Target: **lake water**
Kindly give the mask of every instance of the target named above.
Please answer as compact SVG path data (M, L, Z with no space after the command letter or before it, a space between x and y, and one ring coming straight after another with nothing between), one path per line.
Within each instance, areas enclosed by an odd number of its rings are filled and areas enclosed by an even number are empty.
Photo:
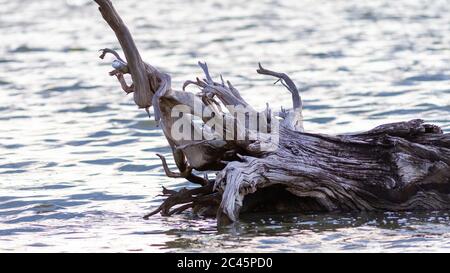
M189 184L182 179L165 178L156 153L171 154L160 130L120 89L116 81L107 75L111 63L98 59L98 48L119 47L115 36L102 19L94 3L88 0L54 1L46 0L0 1L0 251L89 251L98 252L137 251L270 251L450 251L450 212L358 214L292 215L248 215L234 226L218 230L213 219L199 219L187 213L168 218L157 215L146 221L140 217L161 202L160 186L177 189ZM180 88L183 81L202 75L196 64L198 60L207 61L214 76L221 73L239 89L247 101L262 111L267 101L274 109L291 105L289 93L280 86L272 86L273 79L257 75L255 70L259 61L268 68L288 73L300 87L304 101L305 130L333 134L366 130L383 123L420 118L441 126L448 133L450 128L450 1L313 1L261 0L255 1L175 1L114 1L116 7L133 33L144 59L173 75L173 87Z

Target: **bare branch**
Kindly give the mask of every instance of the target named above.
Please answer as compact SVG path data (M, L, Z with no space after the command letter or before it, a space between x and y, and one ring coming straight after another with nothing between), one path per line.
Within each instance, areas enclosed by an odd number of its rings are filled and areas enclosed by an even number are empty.
M131 84L129 87L125 80L122 73L118 72L120 73L116 73L115 75L120 83L123 90L128 94L134 92L134 84Z
M300 96L299 91L295 84L286 73L281 73L269 70L262 67L261 63L259 63L259 69L257 69L257 73L264 75L267 75L272 76L278 78L278 79L275 83L279 81L290 91L292 95L293 107L295 109L302 108L302 101Z

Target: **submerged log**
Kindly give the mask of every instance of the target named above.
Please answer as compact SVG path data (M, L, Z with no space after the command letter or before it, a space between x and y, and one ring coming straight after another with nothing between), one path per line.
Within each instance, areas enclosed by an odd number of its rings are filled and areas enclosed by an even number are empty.
M114 50L103 49L101 57L108 53L115 55L114 70L109 73L117 77L123 90L128 93L134 92L136 104L141 108L153 106L155 118L161 127L173 152L173 156L179 172L171 172L163 155L157 155L161 158L167 177L182 178L199 185L198 188L175 191L163 188L163 194L168 197L158 209L145 216L147 218L157 213L168 216L191 208L197 213L216 216L220 224L237 221L241 212L299 212L304 213L342 211L450 210L450 134L444 134L438 126L425 123L419 119L403 122L384 124L366 132L334 136L303 132L302 101L296 85L286 74L268 70L259 65L257 73L274 77L292 93L293 108L275 113L269 108L261 112L254 110L242 97L239 92L229 81L225 82L221 76L219 82L213 81L206 63L198 63L206 78L186 81L181 91L173 90L169 75L142 61L132 36L109 0L95 0L104 19L114 31L125 54L125 61ZM181 123L190 128L181 138L175 135ZM191 85L198 87L201 91L196 94L184 90ZM133 84L129 85L125 82L123 74L131 74ZM251 125L248 116L258 117L257 127ZM174 115L174 110L182 106L182 115ZM214 179L208 179L208 174L216 174ZM220 117L220 122L210 122ZM238 118L243 113L245 118Z

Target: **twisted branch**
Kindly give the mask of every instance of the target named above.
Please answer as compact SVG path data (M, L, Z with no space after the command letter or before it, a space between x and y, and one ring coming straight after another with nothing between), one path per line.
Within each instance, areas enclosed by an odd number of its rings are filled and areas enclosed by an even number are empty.
M147 108L151 106L153 94L150 91L150 86L145 65L141 57L134 41L128 29L117 12L109 0L94 0L99 6L99 11L101 12L102 16L115 33L124 53L134 86L134 102L141 108ZM104 53L110 53L115 55L112 50L107 49ZM105 57L102 53L101 57Z
M295 84L286 73L281 73L269 70L262 67L261 63L259 63L259 69L257 69L257 73L260 74L265 75L269 75L278 78L278 79L275 83L279 81L290 91L292 95L293 107L295 109L301 109L302 107L302 102L301 98L299 94L299 91Z

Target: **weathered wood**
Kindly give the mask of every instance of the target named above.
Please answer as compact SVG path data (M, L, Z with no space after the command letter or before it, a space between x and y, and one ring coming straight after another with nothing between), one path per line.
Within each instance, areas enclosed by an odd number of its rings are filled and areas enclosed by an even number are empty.
M102 55L109 53L116 55L117 61L110 75L116 75L125 91L132 89L140 94L134 99L140 107L147 108L153 104L155 116L171 147L179 173L172 172L161 155L165 172L169 177L183 178L202 186L196 189L176 191L162 190L169 197L158 209L147 216L160 212L164 215L171 215L192 208L197 212L216 215L220 224L238 220L240 212L262 211L271 212L300 212L361 211L450 210L450 134L444 134L440 128L418 119L405 122L385 124L366 132L334 136L304 132L301 113L302 107L301 98L293 81L285 74L268 70L259 65L258 73L276 77L291 92L293 100L293 110L282 110L277 117L269 108L259 113L249 106L232 84L221 79L219 83L213 80L206 63L198 63L205 74L205 80L186 81L181 91L172 90L170 83L170 76L143 62L130 34L109 0L95 0L99 5L103 17L115 32L124 52L128 63L124 62L117 53L107 50ZM180 118L171 115L174 108L183 104L190 112L180 119L198 116L204 124L188 121L195 133L200 135L201 139L176 139L172 132ZM271 128L274 124L280 128L276 131L257 131L235 117L234 107L245 107L247 113L263 117L260 128ZM224 124L233 124L232 128L220 124L210 127L208 118L203 115L205 110L224 119ZM132 74L133 84L128 87L120 75L128 72ZM215 180L196 175L192 172L216 172ZM200 93L196 94L184 91L190 84L200 88ZM229 138L217 139L218 132L222 132ZM275 134L279 142L274 142Z
M128 92L134 92L134 102L141 108L147 108L151 106L152 96L150 89L149 81L144 63L132 37L128 29L120 17L115 10L110 1L94 0L99 6L99 10L106 21L114 31L123 50L128 64L129 72L131 75L134 86L133 91L129 90Z

